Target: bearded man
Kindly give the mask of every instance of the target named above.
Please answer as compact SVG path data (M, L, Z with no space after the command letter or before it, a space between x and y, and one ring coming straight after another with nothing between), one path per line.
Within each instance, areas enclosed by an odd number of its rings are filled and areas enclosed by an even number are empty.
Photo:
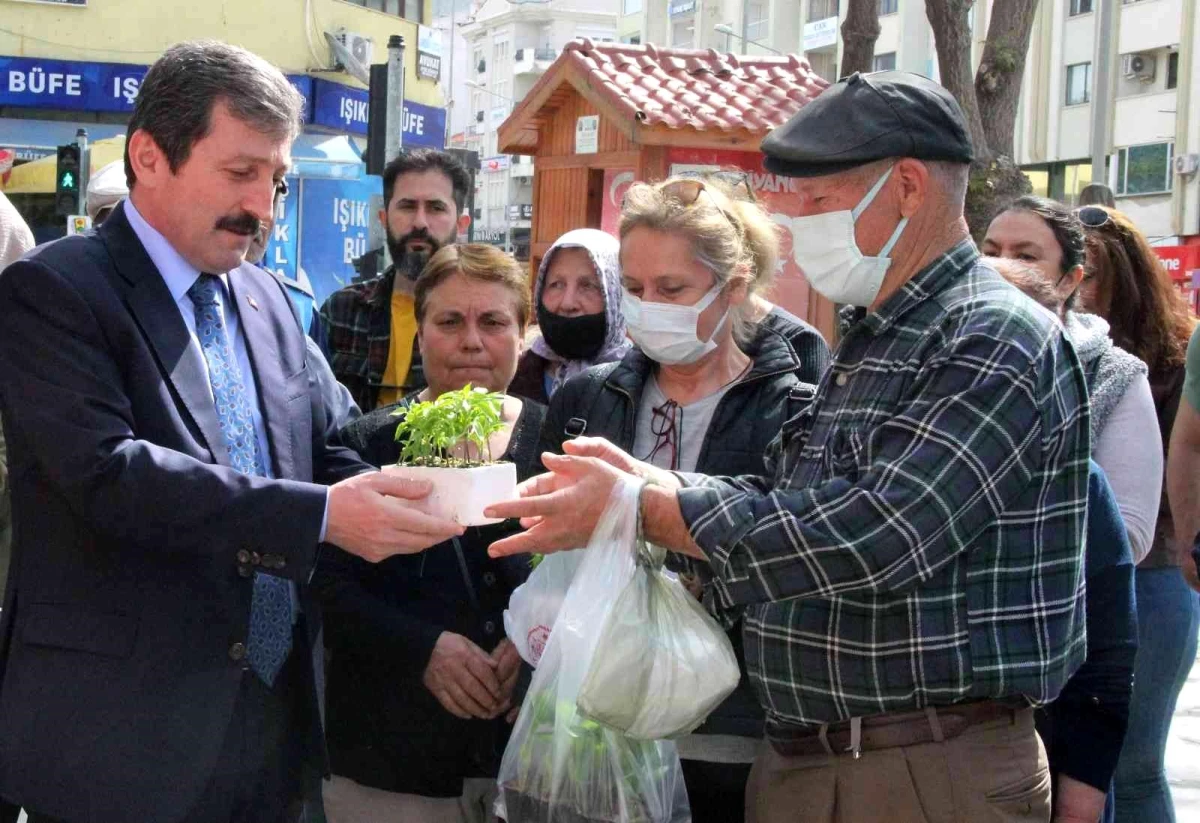
M426 384L416 337L417 325L414 310L413 285L430 257L467 229L471 218L463 212L471 176L460 162L448 153L425 149L404 153L390 162L383 172L384 209L379 212L393 263L379 278L346 286L328 297L318 315L330 362L337 379L348 388L364 413L398 401L401 397L424 388Z

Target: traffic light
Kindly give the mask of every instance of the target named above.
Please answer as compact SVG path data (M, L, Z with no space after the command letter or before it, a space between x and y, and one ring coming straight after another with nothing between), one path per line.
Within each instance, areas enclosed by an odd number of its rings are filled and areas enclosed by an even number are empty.
M57 147L57 164L55 212L57 216L67 216L79 213L80 194L81 152L78 144L73 143Z

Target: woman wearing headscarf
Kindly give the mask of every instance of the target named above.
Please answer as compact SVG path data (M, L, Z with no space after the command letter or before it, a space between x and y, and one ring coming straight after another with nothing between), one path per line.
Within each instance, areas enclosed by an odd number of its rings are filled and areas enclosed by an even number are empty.
M605 232L594 229L576 229L561 236L546 253L540 265L534 292L539 333L519 362L517 372L509 388L510 393L544 404L569 379L598 364L619 361L630 348L621 309L621 290L618 240Z

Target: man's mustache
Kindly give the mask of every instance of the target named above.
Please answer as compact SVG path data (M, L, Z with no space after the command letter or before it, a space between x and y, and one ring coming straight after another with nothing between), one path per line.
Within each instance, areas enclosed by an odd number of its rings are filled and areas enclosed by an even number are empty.
M246 212L233 216L221 217L216 224L216 228L245 236L255 236L261 228L261 220Z

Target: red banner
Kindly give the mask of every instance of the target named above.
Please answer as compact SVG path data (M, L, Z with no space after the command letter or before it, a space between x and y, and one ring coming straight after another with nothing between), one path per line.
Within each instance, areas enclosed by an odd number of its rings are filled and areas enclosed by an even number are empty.
M1153 247L1178 289L1183 293L1194 315L1198 313L1198 298L1200 291L1200 246L1188 245L1186 246L1160 246Z

